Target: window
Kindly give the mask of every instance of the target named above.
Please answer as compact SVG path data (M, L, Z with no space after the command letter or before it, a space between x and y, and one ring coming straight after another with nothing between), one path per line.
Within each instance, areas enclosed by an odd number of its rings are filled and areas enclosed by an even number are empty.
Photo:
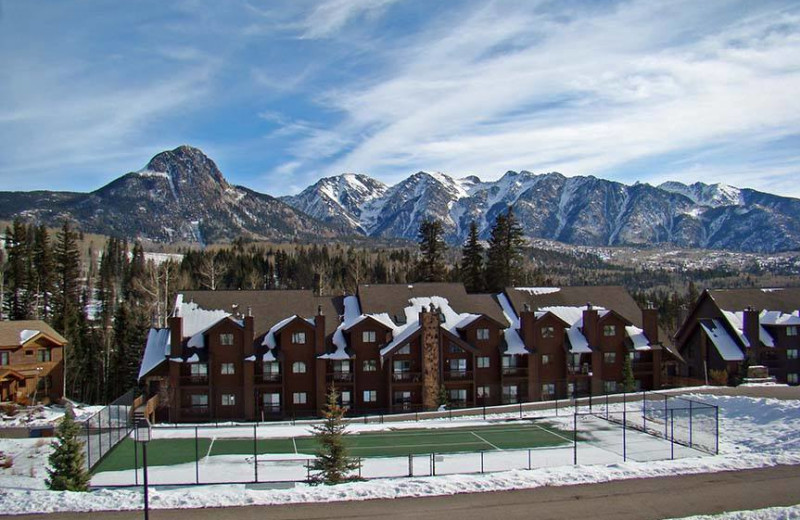
M555 385L551 383L549 384L543 384L542 387L542 395L545 396L551 396L555 395Z
M222 406L234 406L235 404L235 394L222 394L221 398L221 402Z
M401 373L410 372L411 365L410 361L404 360L394 360L393 363L393 368L395 373Z
M490 366L490 357L486 356L479 356L481 357L477 357L477 368L489 368Z
M262 402L264 407L268 409L275 410L280 408L280 393L266 393L262 395Z
M786 329L786 335L789 336L797 336L798 331L797 330L797 326L787 326Z
M208 394L191 394L191 407L208 407Z
M293 373L306 373L306 366L305 362L298 361L293 363L292 368Z
M504 385L503 388L503 401L507 403L510 402L517 402L518 390L518 385Z
M305 344L306 342L306 336L305 332L296 332L292 333L292 343L295 344Z
M228 346L233 345L234 341L233 340L233 334L231 333L223 333L219 335L220 343L220 344L224 346Z
M396 352L399 355L409 355L411 352L410 345L406 345L402 347Z
M0 352L0 366L7 365L11 364L10 363L10 359L9 352Z
M363 331L362 334L362 342L367 343L375 343L376 341L376 332L371 330L367 331Z
M341 405L346 406L350 405L351 401L351 391L347 390L341 392Z
M25 352L25 356L33 356L34 354L34 350L26 350Z
M458 354L462 353L462 349L457 345L451 342L448 346L448 352L454 354Z
M269 375L276 375L280 373L280 366L278 362L263 362L263 373Z
M342 361L334 361L333 366L333 371L336 373L350 373L350 360L344 360Z
M542 365L546 365L550 364L551 358L551 356L546 354L541 355L541 359Z
M477 396L480 400L481 399L489 398L491 393L490 390L490 386L478 386L477 389Z
M545 326L541 328L541 337L544 338L550 338L554 337L554 327L552 326Z
M467 399L467 389L449 389L449 397L450 401L455 402L459 402L464 403Z
M366 403L372 403L377 402L377 391L375 390L364 390L363 393L363 401Z
M798 359L798 349L787 349L787 359Z
M614 352L604 352L603 355L604 363L607 364L614 364L616 361L616 353Z
M371 360L364 360L363 363L363 371L366 372L373 372L377 371L377 360L373 359L369 359Z
M224 375L231 375L235 374L235 370L234 363L222 363L221 366L221 374Z
M799 379L798 378L798 374L796 373L790 373L788 374L787 375L787 382L790 384L798 384Z
M611 337L616 335L616 326L614 325L605 325L603 328L603 335L607 337Z
M206 363L194 363L190 365L190 373L192 377L207 377L207 372L208 368Z
M51 360L51 350L49 349L41 349L37 351L37 361L40 362L50 362Z
M406 404L411 403L412 399L412 395L411 391L394 391L394 404Z
M293 404L306 404L307 402L307 393L305 392L294 392L293 395Z
M467 359L449 359L449 370L452 372L466 372L467 368Z
M604 381L604 391L607 393L612 393L616 392L617 387L617 383L614 381Z
M478 328L477 331L477 339L480 340L489 340L489 329L487 328Z

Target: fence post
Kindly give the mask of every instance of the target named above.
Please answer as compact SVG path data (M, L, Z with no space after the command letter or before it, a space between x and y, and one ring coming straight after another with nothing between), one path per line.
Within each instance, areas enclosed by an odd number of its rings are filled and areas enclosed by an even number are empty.
M360 480L362 477L362 472L363 460L360 456L358 459L358 476Z
M689 427L689 447L692 448L693 446L693 432L692 434L693 426L693 401L689 399L689 423L688 421Z
M626 410L624 407L623 410L623 461L627 461L627 425Z
M522 403L520 400L519 405L519 418L521 419L523 418Z
M668 435L667 428L667 418L669 414L668 411L668 396L664 394L664 436L666 439Z
M138 478L138 445L139 443L134 440L134 451L135 481L135 485L138 486L139 485Z
M558 398L556 398L555 401L555 408L556 416L558 416Z
M646 434L647 432L647 428L646 407L646 390L643 390L642 397L642 408L643 426L643 430Z
M715 411L715 454L719 454L719 407L714 405Z
M671 435L670 433L671 445L671 460L674 460L674 409L670 411L670 429Z
M257 463L258 465L257 450L257 427L254 423L253 428L253 444L254 466L254 471L255 483L258 483L258 468Z
M609 395L607 392L605 395L606 400L605 404L606 420L610 419L609 418Z
M413 456L410 452L408 455L408 475L409 477L413 477Z
M530 470L532 469L531 460L531 449L528 449L528 470Z
M484 472L484 450L481 450L480 454L481 466L481 474L485 473Z
M436 474L436 460L435 453L432 453L432 476L435 476Z
M307 482L309 483L311 482L310 471L310 460L306 460L307 478Z
M577 466L577 412L575 412L573 419L573 464Z
M198 432L198 428L199 427L195 426L195 455L196 477L196 484L199 484L199 445Z

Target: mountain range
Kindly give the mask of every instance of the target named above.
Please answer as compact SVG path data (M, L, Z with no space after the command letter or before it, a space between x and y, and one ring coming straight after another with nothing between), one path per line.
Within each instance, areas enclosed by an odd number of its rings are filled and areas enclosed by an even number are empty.
M427 218L441 219L449 244L463 243L472 220L476 221L482 238L487 238L497 214L512 206L526 236L582 245L646 246L667 243L683 247L724 249L766 253L800 249L800 200L722 184L668 182L657 186L639 183L627 185L590 176L567 177L559 173L507 172L497 181L483 181L474 175L458 179L442 173L420 171L391 187L366 175L349 173L321 179L296 195L277 198L228 183L213 161L196 148L184 146L157 154L143 169L126 174L92 193L56 192L0 192L0 219L19 215L57 226L64 218L74 219L86 231L163 242L228 242L239 236L270 240L323 240L355 235L416 240L420 222Z

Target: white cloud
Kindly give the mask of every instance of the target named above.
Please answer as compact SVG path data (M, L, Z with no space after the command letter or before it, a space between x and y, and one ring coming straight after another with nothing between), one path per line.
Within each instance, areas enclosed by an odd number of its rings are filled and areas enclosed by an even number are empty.
M397 0L326 0L320 4L309 14L304 22L304 29L303 37L313 39L330 37L336 34L351 22L363 16L376 17Z

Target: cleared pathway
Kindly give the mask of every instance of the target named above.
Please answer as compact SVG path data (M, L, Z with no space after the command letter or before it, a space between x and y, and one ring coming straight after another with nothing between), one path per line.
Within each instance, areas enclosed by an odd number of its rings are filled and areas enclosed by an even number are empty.
M151 510L150 519L233 520L251 520L268 518L272 520L318 519L369 520L435 518L457 518L461 520L483 520L500 518L504 520L584 518L613 520L640 519L646 520L800 504L800 466L779 466L773 468L672 477L616 481L598 484L541 488L537 489L424 498L270 506L254 506L219 509ZM80 518L141 519L142 511L115 513L85 513L15 516L16 519L75 519Z

